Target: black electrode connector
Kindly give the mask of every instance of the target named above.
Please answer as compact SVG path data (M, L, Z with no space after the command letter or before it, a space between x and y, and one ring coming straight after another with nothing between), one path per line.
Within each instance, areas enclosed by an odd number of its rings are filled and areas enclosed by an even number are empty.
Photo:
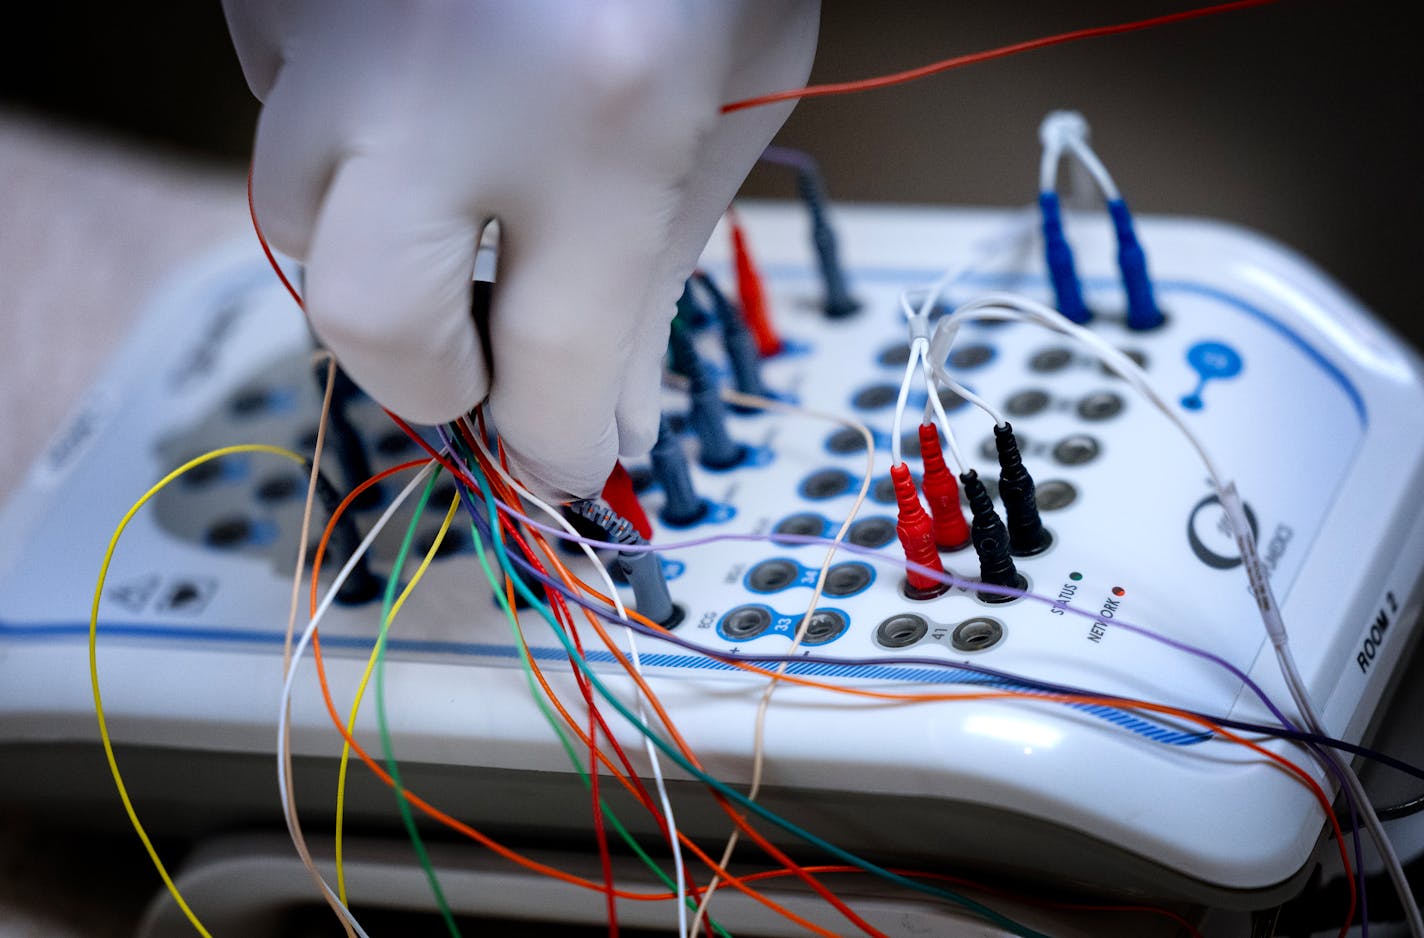
M972 541L980 563L980 578L983 583L1021 589L1025 582L1016 569L1010 550L1008 531L1000 518L986 489L975 470L969 469L960 475L961 486L968 500L972 515L971 532ZM1004 602L1016 598L981 591L980 598L990 602Z
M335 597L343 605L363 604L377 598L384 585L383 580L371 571L366 554L362 553ZM339 518L328 541L328 555L324 560L324 566L342 567L347 563L360 545L361 537L351 514L343 513ZM315 490L318 499L330 517L339 506L342 498L323 473L318 473Z
M617 567L633 590L635 599L635 607L641 615L665 627L676 625L682 618L682 610L672 602L659 557L653 551L620 551L616 561ZM643 546L648 543L629 521L608 507L591 500L578 500L568 506L574 513L597 527L609 541L622 545Z
M658 436L650 454L653 475L664 492L665 500L659 516L664 523L674 527L685 527L700 521L709 511L709 503L695 493L686 459L676 434L673 430L667 416L663 415L660 420Z
M1000 467L999 495L1004 505L1011 553L1020 556L1029 556L1042 552L1051 544L1051 536L1043 526L1036 500L1034 481L1024 466L1017 440L1009 423L994 426L995 441Z
M364 442L350 417L349 407L361 394L360 389L338 364L335 371L331 403L327 419L327 439L335 455L343 482L351 489L375 474ZM368 487L353 503L352 508L358 510L370 509L381 504L383 500L381 488L379 484ZM318 386L324 392L327 364L323 362L315 367L314 371Z
M726 427L726 409L722 401L716 384L694 346L691 338L683 329L673 326L669 339L670 361L673 371L686 376L689 382L690 421L699 439L699 463L707 469L718 470L729 469L742 463L746 456L747 448L730 437Z

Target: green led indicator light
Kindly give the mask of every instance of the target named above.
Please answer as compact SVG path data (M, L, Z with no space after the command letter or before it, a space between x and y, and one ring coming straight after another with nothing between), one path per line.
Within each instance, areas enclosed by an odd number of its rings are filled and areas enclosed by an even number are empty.
M1079 572L1072 572L1068 575L1071 580L1078 581L1082 579L1083 575Z

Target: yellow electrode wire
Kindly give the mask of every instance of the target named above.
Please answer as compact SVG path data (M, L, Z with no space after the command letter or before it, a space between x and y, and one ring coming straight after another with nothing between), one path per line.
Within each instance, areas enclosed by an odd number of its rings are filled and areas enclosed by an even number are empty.
M345 791L351 745L348 739L343 745L339 768L335 826L335 869L339 899L343 905L347 904L346 883L344 877L343 831ZM421 580L426 570L436 555L451 525L460 505L460 495L456 494L426 555L393 605L386 623L387 628L393 623L407 598ZM373 648L357 688L347 724L347 736L352 737L360 705L379 656L381 646L378 642ZM399 575L397 570L392 575Z
M214 459L237 453L263 452L285 457L305 466L306 460L297 453L283 448L262 444L242 444L217 449L190 460L168 474L146 492L125 514L114 531L105 552L99 573L91 609L88 644L89 664L95 711L106 759L127 815L170 894L194 928L206 938L213 938L187 904L164 866L137 815L125 786L115 756L105 717L100 689L97 662L97 636L99 609L108 570L119 540L135 514L151 499L175 480L193 468Z

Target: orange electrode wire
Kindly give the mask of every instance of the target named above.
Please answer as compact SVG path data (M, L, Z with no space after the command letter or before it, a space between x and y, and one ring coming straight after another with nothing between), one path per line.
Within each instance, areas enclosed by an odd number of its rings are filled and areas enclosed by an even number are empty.
M505 858L534 872L601 893L608 891L606 886L547 866L524 856L435 807L404 786L401 793L411 805L443 825L473 840ZM835 934L814 924L742 883L738 877L723 868L686 836L679 834L679 841L711 870L745 895L786 919L824 938L836 938ZM364 749L347 730L335 706L326 674L318 630L312 636L312 647L324 703L336 729L366 766L385 784L394 789L393 779ZM387 476L411 465L407 464L388 470L362 483L340 504L329 520L314 559L314 574L319 576L320 564L337 519L360 493ZM616 897L639 901L664 901L676 898L674 893L652 894L613 890ZM604 765L636 797L637 791L606 755L600 752ZM572 716L567 721L585 743L589 740ZM422 465L424 461L415 461L414 465Z
M847 94L894 86L966 66L994 60L1042 48L1088 39L1137 31L1274 3L1279 0L1236 0L1232 2L1124 23L1080 29L1025 41L975 53L954 57L905 71L868 79L811 86L771 93L724 104L721 109L722 113L729 113L783 101Z
M584 887L625 898L642 899L643 895L601 886L525 858L429 804L402 787L398 791L408 802L436 820L474 839L500 855L529 868ZM748 837L777 859L867 934L881 935L815 880L799 870L797 865L763 838L727 804L721 795L715 795L717 801ZM365 751L346 730L330 696L323 666L318 632L313 632L312 647L328 712L338 730L365 764L386 784L395 789L394 781ZM723 878L751 898L801 926L829 938L835 938L834 934L820 928L745 886L687 841L682 842ZM247 183L248 206L255 233L270 265L298 306L305 311L303 300L280 268L257 219L252 193L252 174L250 168ZM388 409L382 408L389 418L434 459L458 479L464 476L455 464L435 450L404 421ZM322 556L339 513L334 513L318 549L318 558ZM340 506L343 510L361 489L357 488ZM320 567L313 564L313 581L315 585ZM684 750L685 757L692 759L691 750ZM377 480L373 479L362 484L368 487Z
M665 841L672 845L671 832L665 816L655 803L638 773L633 769L612 731L604 727L627 774L626 779L599 753L601 760L629 791L633 791L654 820ZM518 639L526 650L526 656L531 671L546 697L556 709L567 727L588 745L592 738L583 734L544 675L536 660L527 653L528 645L515 613L513 617ZM490 472L483 455L478 455L487 483L499 498L509 504L519 504L518 494L506 483L504 475ZM561 564L545 542L540 540L541 548L554 564L562 568L559 572L566 585L573 589L577 578ZM466 421L457 422L458 431L468 446L471 453L482 454L484 449L476 442ZM691 869L684 867L683 873L687 890L693 897L700 897L701 890ZM516 609L512 579L505 578L505 592L509 610ZM482 437L489 437L483 409L474 414ZM508 471L507 457L501 440L496 439L501 465ZM622 479L628 482L625 493L638 505L627 472L622 470ZM576 667L573 674L582 687L585 683L582 673ZM610 482L617 478L622 467L621 463L616 466ZM575 642L580 642L576 630L569 628ZM584 615L597 625L589 611L584 609ZM508 520L501 520L501 526L509 530ZM560 601L558 608L566 608Z
M319 578L328 544L337 522L352 502L373 485L398 472L424 465L429 460L413 460L385 470L359 484L339 504L329 520L319 541L314 555L310 597L310 614L314 615L319 604ZM645 789L630 792L657 814L650 797ZM617 768L606 757L602 760L613 773L617 774ZM561 712L567 722L573 725L573 717L561 708ZM635 774L625 758L624 767L627 772ZM552 689L545 686L552 698Z
M1347 875L1351 868L1339 823L1329 799L1317 783L1295 763L1201 716L1162 704L1102 696L1000 691L963 694L924 694L906 695L837 686L781 674L780 679L796 684L876 699L921 702L1008 699L1041 700L1055 702L1124 707L1171 715L1208 728L1228 740L1244 746L1274 762L1279 767L1296 776L1311 791L1329 818ZM643 692L665 727L671 722L656 695L621 653L595 617L589 617L601 638ZM611 606L610 600L569 572L569 576L591 597ZM733 662L743 669L769 677L776 677L775 673L744 662ZM662 632L667 630L631 610L630 616ZM1352 921L1357 898L1353 885L1350 889L1350 909L1346 921ZM692 752L679 745L688 759L698 768L702 767ZM762 843L755 833L748 829L748 835ZM736 817L735 812L728 806L729 813Z
M412 806L440 824L475 841L500 856L526 869L582 888L601 893L605 891L605 886L536 861L523 855L437 808L406 787L402 787L401 794ZM318 632L313 632L312 645L322 695L333 725L362 761L380 781L394 789L394 780L364 749L346 729L335 706L325 671ZM777 914L824 938L838 938L835 934L814 924L742 883L740 878L723 869L691 840L683 837L681 842L729 884ZM636 901L667 901L675 898L675 893L645 893L615 890L616 897Z
M757 846L800 879L849 921L868 935L877 936L884 935L809 874L797 872L802 867L759 833L742 814L738 812L718 793L713 793L714 798L730 819ZM631 663L618 648L597 617L585 609L588 620L612 655L635 682L670 733L684 757L699 770L704 769L692 749L670 725L670 720L656 695ZM574 589L577 579L557 557L537 530L531 530L531 537L537 542L567 587ZM506 514L500 513L501 527L510 532L525 548L526 554L530 553L515 528L515 521ZM488 465L478 446L473 451L487 479L497 476Z
M1296 776L1311 792L1322 808L1331 825L1350 888L1349 910L1340 934L1342 938L1353 920L1358 897L1341 827L1329 798L1317 782L1295 763L1232 731L1199 714L1162 704L1120 697L1003 690L941 694L932 693L902 694L829 684L788 674L780 674L747 662L722 658L739 669L792 684L881 701L915 703L1006 700L1010 699L1104 706L1169 715L1204 727L1228 740L1267 758L1283 770ZM667 629L630 609L629 617L666 634ZM579 581L581 586L591 598L604 602L609 600L587 584Z
M740 668L788 682L873 699L919 702L1015 699L1108 706L1172 715L1204 727L1273 761L1308 787L1329 819L1349 885L1349 910L1340 934L1343 938L1353 920L1358 897L1341 827L1328 797L1315 780L1293 762L1201 716L1162 704L1112 697L1007 691L969 693L904 695L831 685L769 671L745 662L733 662ZM951 60L886 78L779 93L726 106L724 112L789 98L835 94L894 84L964 65L1078 39L1130 31L1247 7L1264 5L1277 0L1242 0L1232 3L1125 24L1076 31ZM521 866L585 888L636 901L666 900L671 894L652 895L611 889L527 858L438 809L409 790L401 790L407 801L429 816ZM333 724L370 770L388 786L395 788L392 778L346 730L330 694L317 632L312 642L323 697ZM751 889L684 840L688 847L735 888L764 905L818 933L828 934ZM785 857L788 872L799 877L870 934L880 934L843 905L801 867ZM254 229L270 264L299 307L303 302L276 262L257 220L252 199L252 172L248 174L248 201ZM386 410L392 420L457 479L463 474L450 460L434 450L400 418ZM747 824L719 795L723 808L759 847L779 859L785 856ZM653 703L658 699L598 626L599 633ZM702 768L658 704L654 708L689 761ZM362 489L358 487L334 513L316 553L319 560L339 514ZM366 481L365 487L412 464L402 464ZM660 626L630 611L644 623L663 631ZM313 563L314 584L321 568ZM582 583L591 595L600 595Z
M1357 898L1342 830L1327 796L1316 782L1294 763L1196 714L1161 704L1111 697L1007 691L982 692L963 694L898 694L823 683L791 675L780 675L747 662L732 662L744 670L799 685L873 699L900 702L921 702L1016 699L1109 706L1167 714L1207 727L1227 739L1261 754L1296 776L1311 790L1329 819L1350 885L1349 911L1345 922L1353 921ZM434 807L412 792L405 791L408 802L440 823L476 841L509 860L537 872L595 891L605 891L605 887L529 859ZM371 771L392 789L395 783L346 730L330 694L317 632L313 634L313 650L324 700L333 724ZM313 582L318 579L325 546L340 516L360 492L391 474L423 463L418 460L388 469L358 486L334 511L319 543L313 565ZM681 740L658 699L600 627L600 635L638 683L671 736ZM680 837L685 846L732 885L762 904L772 907L776 904L740 883L688 840ZM591 596L605 602L610 600L569 572L568 576ZM780 853L747 825L747 834L772 855ZM649 898L647 894L615 890L614 895L639 901ZM632 610L628 614L656 630L668 631ZM678 745L690 762L702 767L684 741ZM393 418L424 446L426 444L397 418ZM735 820L739 815L724 803L723 807ZM605 759L616 778L622 775ZM789 909L777 912L794 918ZM570 721L577 732L577 721Z
M809 875L797 873L799 865L767 840L718 793L712 795L732 821L762 850L796 875L841 914L863 931L872 936L883 935L826 888ZM612 642L595 616L589 615L589 620L618 660L643 690L666 726L669 719L651 689ZM529 558L538 566L537 560L509 517L502 515L500 519L501 527L506 530ZM694 753L673 727L669 727L670 735L674 737L681 752L698 770L703 768ZM572 575L542 540L538 541L553 564L557 566L566 585L574 587ZM496 476L485 461L477 445L472 448L481 464L481 470L487 478ZM392 415L393 419L430 453L435 452L398 418ZM465 475L452 467L456 479L464 479ZM550 596L557 605L562 605L562 597ZM445 459L441 459L442 464L449 466Z
M372 486L397 473L425 465L429 462L422 459L408 461L382 471L363 482L345 496L332 513L317 546L313 559L310 583L310 608L309 615L315 615L319 602L319 576L329 540L338 520L344 513L352 502Z
M637 778L621 745L604 719L597 703L593 688L577 666L574 656L570 653L568 659L572 676L584 702L589 722L588 733L579 733L577 724L569 718L568 723L589 750L589 788L593 830L605 886L606 914L610 938L617 938L619 930L614 895L614 878L606 828L603 819L598 766L600 759L606 762L597 740L600 728L631 778ZM579 656L585 655L581 637L571 613L561 596L545 593L556 624L569 638ZM538 573L547 575L547 570L514 525L502 520L501 525ZM527 646L518 622L516 605L509 608L521 641ZM541 542L551 563L558 564L557 558ZM538 667L531 655L527 659L532 671ZM512 590L512 582L506 576L506 591ZM460 432L469 440L468 431L460 424ZM502 495L509 495L504 489L499 489ZM568 712L559 707L560 715Z
M592 687L570 656L569 660L574 680L585 698L585 704L608 739L625 770L641 792L640 798L649 809L657 814L660 828L664 822L660 813L653 805L653 801L612 730L595 704ZM550 607L560 625L569 636L581 656L584 652L582 640L570 611L562 596L550 595ZM533 552L517 527L502 519L501 526L541 574L548 572ZM518 497L497 474L488 472L488 466L482 463L482 468L493 491L503 500L511 504L518 504ZM567 571L542 538L538 542L549 562L559 568L564 582L572 588ZM473 453L478 453L480 449L463 423L458 423L458 429ZM482 411L478 416L482 433L486 432ZM570 722L570 728L578 729ZM584 610L586 617L591 614Z

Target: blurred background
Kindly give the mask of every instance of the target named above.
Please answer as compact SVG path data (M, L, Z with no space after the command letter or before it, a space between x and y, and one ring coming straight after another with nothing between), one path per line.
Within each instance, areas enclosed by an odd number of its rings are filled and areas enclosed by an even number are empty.
M809 150L822 162L832 196L841 200L1012 206L1032 200L1037 176L1037 122L1052 108L1081 110L1091 122L1095 144L1136 212L1210 216L1252 227L1303 252L1421 345L1424 332L1413 310L1424 193L1419 185L1421 89L1417 33L1406 25L1405 6L1300 0L1284 2L1144 32L1032 52L888 90L803 103L782 132L779 142ZM53 117L238 171L245 165L257 111L230 47L218 0L108 5L91 1L29 5L26 28L8 27L0 41L0 107ZM824 0L821 41L813 81L856 79L1054 32L1174 12L1193 4L1137 0L1068 4L1043 0L967 3L915 0L876 3ZM747 183L748 196L792 195L789 178L775 169L758 169Z

